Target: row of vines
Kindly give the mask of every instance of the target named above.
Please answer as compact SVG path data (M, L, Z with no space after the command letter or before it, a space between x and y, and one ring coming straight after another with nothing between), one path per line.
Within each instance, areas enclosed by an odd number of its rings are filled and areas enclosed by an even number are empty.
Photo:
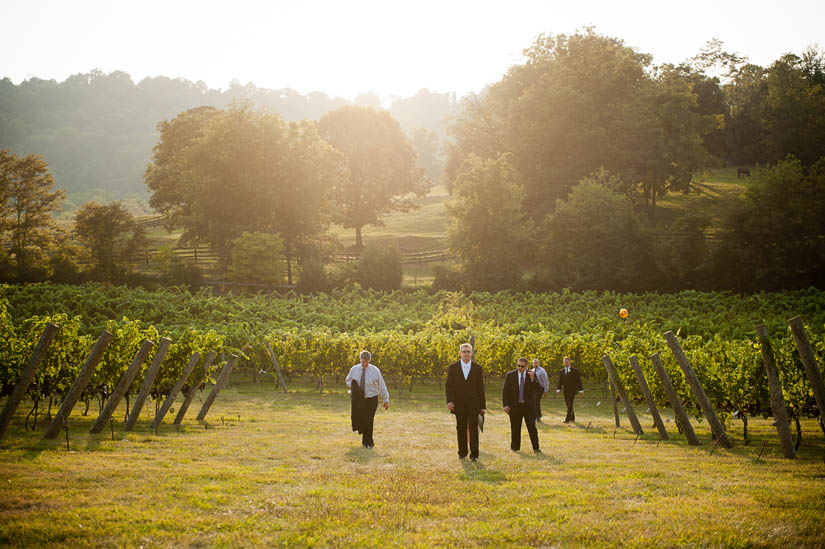
M122 375L144 338L157 342L162 335L174 340L155 387L160 394L174 384L192 352L211 350L240 354L240 367L255 373L272 368L265 344L269 342L285 374L323 378L346 374L361 349L369 349L387 378L400 387L422 378L443 379L448 364L456 359L459 344L475 337L478 360L492 380L512 369L518 356L538 357L551 373L568 355L590 381L603 382L606 376L601 358L610 353L623 383L634 399L643 399L628 361L636 354L658 403L666 400L648 356L659 353L678 393L688 408L698 415L689 387L661 334L673 329L720 416L770 413L770 399L754 325L766 323L772 339L786 401L792 417L818 416L813 396L787 325L787 319L801 314L820 366L825 355L825 292L813 290L742 296L724 293L683 292L678 294L552 293L547 294L420 292L376 292L351 289L316 295L244 295L224 297L174 287L155 291L98 285L74 286L40 285L0 286L0 329L12 336L0 341L0 383L6 395L48 320L62 326L32 391L32 398L58 398L73 380L95 338L103 328L116 335L89 387L87 400L113 386ZM617 313L621 307L630 310L630 318L622 321Z

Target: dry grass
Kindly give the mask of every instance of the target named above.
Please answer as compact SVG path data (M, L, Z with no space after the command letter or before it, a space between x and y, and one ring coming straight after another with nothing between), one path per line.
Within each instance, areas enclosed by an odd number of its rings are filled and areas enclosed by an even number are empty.
M498 382L488 388L490 411L477 465L456 459L454 420L446 411L437 384L432 381L399 398L394 390L390 410L376 413L376 448L366 451L349 426L348 398L343 387L319 395L308 386L295 385L287 396L270 385L238 384L222 392L208 417L208 429L190 418L179 433L166 422L157 435L149 432L146 411L136 433L92 436L85 434L94 417L71 416L69 453L63 438L47 444L15 423L0 448L0 545L189 546L356 545L469 546L487 545L530 546L824 546L825 474L823 434L812 420L804 422L804 445L797 461L782 460L775 431L767 420L752 420L753 443L730 450L712 449L704 423L696 426L704 447L688 447L680 436L660 444L654 429L636 441L626 422L614 433L612 409L592 393L578 401L578 425L562 425L562 399L545 400L545 422L539 427L543 456L509 451L509 423L500 408ZM764 439L769 442L760 461L755 460ZM189 414L192 419L200 408L196 400ZM642 424L648 428L653 421L643 413ZM742 435L738 425L731 426L733 436Z

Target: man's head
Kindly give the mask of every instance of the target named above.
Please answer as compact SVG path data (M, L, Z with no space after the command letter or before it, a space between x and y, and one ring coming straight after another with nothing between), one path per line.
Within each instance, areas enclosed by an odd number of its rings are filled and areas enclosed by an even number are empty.
M564 357L563 359L563 363L565 368L569 368L571 364L570 358L568 357Z
M535 358L532 361L532 367L535 368L541 365L539 359Z
M469 343L465 343L460 345L459 352L460 350L460 357L463 362L469 362L472 358L473 348Z
M525 371L526 370L528 365L528 361L526 358L522 357L518 359L517 364L518 371L521 373Z
M371 354L368 350L364 350L360 353L359 358L362 366L366 367L370 362L371 358Z

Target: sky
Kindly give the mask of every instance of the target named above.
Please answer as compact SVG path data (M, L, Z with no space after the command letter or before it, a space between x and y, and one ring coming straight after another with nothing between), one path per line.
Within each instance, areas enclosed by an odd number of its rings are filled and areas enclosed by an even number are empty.
M237 0L218 2L206 0L0 0L0 78L9 77L15 84L32 77L62 81L72 74L121 70L130 74L135 83L146 77L164 76L204 82L209 88L226 89L232 81L274 89L290 88L304 94L315 91L350 99L370 91L382 98L409 97L424 87L434 92L454 92L460 97L499 80L509 67L522 61L522 52L541 34L569 34L591 25L597 33L622 39L629 46L654 56L654 63L677 63L694 56L710 39L722 39L726 50L746 56L751 62L765 66L787 52L802 53L810 44L825 47L825 0L746 1L696 0L689 2L658 1L442 0L315 0L267 1Z

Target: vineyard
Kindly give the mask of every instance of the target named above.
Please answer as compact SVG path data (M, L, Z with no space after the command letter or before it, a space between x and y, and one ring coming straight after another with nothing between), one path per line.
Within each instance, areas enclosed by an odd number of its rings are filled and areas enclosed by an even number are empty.
M689 292L667 295L633 295L595 292L546 294L415 292L384 293L351 289L316 295L264 294L217 297L206 291L192 293L179 287L152 291L100 285L66 286L44 284L0 287L0 324L6 336L0 344L0 382L4 396L9 393L45 325L51 321L61 328L30 391L34 406L56 403L66 393L98 334L105 329L114 336L82 398L87 404L97 397L100 406L125 371L144 339L169 338L173 341L153 390L156 398L166 394L181 374L193 352L235 353L241 358L236 369L254 376L275 374L267 342L287 377L312 378L322 390L327 379L344 375L361 349L368 349L395 390L411 389L417 380L441 380L460 343L475 338L478 359L485 367L489 379L503 376L520 356L539 357L551 372L568 355L591 383L603 384L608 378L601 357L609 355L631 400L641 403L643 396L628 360L637 356L645 379L657 379L649 356L658 353L680 399L696 418L701 412L662 334L673 330L722 420L770 414L770 395L754 326L765 323L770 337L790 418L818 416L813 396L786 321L800 314L820 365L825 354L825 292L813 290L744 296L730 294ZM649 383L654 401L664 403L667 397L659 383ZM624 321L617 313L626 307L631 313ZM218 361L203 378L210 380Z

